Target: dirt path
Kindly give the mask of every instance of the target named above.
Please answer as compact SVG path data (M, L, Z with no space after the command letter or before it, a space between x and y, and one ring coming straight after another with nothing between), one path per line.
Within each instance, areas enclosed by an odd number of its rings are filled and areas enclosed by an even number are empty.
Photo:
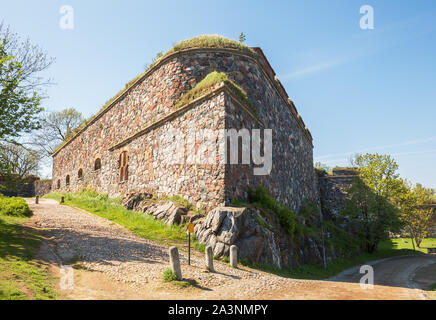
M61 299L420 299L424 298L422 291L396 287L375 286L373 290L364 290L356 283L288 279L243 267L234 270L224 263L215 262L216 273L210 273L204 270L204 256L196 252L191 258L191 266L187 266L187 256L185 252L180 252L181 256L183 277L198 282L195 287L184 288L162 282L162 274L169 264L168 251L167 247L137 236L125 228L92 214L66 206L61 206L54 200L41 199L39 205L35 205L33 199L27 199L34 214L27 224L42 231L45 236L39 257L48 267L50 271L56 278L61 279L66 272L62 267L78 260L80 269L73 269L74 287L67 289L60 286L61 281L57 281L56 288L61 294Z

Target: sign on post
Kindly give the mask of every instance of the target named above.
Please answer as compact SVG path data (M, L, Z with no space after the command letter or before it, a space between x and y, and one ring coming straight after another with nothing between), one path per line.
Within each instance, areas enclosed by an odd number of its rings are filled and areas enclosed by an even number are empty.
M191 234L194 233L194 225L193 223L189 223L188 226L188 236L189 240L187 241L189 241L188 246L188 265L190 265L190 259L191 243Z

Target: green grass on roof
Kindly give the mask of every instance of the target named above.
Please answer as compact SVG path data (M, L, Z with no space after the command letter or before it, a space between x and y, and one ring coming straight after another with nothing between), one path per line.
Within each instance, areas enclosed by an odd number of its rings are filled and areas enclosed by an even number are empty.
M250 108L250 110L256 114L255 110L253 106L249 100L247 95L243 89L230 80L226 74L221 72L214 71L210 73L201 81L193 88L183 95L180 100L175 106L175 109L179 108L184 105L194 100L216 88L222 83L224 83L229 86L233 93L238 96L239 99Z
M137 76L126 84L123 89L105 103L98 113L90 118L73 131L73 133L67 138L56 148L54 152L58 151L62 147L71 140L96 117L106 109L127 90L140 78L144 76L151 69L162 60L174 53L182 50L194 48L221 48L234 49L257 58L258 54L251 48L239 42L217 35L202 35L189 39L181 41L168 51L161 57L152 63L147 69L147 70ZM238 96L240 95L236 92L242 89L233 84L235 86L240 89L235 92Z
M217 35L201 35L190 39L184 40L180 42L167 52L163 57L172 53L187 49L194 48L225 48L238 50L257 58L258 54L254 50L240 42Z

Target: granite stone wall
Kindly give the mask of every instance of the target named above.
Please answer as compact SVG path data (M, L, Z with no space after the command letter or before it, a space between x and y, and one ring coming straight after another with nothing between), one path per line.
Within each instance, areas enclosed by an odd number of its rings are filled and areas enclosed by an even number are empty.
M31 175L21 179L17 176L13 176L6 179L0 176L0 192L4 195L12 197L14 196L23 197L31 197L35 196L35 187L34 185L35 181L39 180L39 177Z
M53 155L53 190L78 190L89 187L113 196L120 196L128 192L154 192L160 194L181 194L190 201L208 209L220 204L227 204L236 196L246 196L247 189L261 183L265 184L273 196L296 210L306 198L317 199L317 188L313 173L312 138L304 123L260 50L260 58L256 59L234 50L214 49L190 49L170 56L161 61L104 111L97 116L74 138ZM242 165L171 165L156 161L157 142L163 139L165 148L171 149L171 136L168 130L172 127L185 129L193 125L205 129L219 130L231 128L264 128L273 130L273 166L270 176L253 176L252 168ZM226 72L230 79L245 90L255 110L255 116L240 106L237 99L225 92L207 99L185 113L175 114L174 106L183 95L212 71ZM128 152L128 180L119 182L119 165L120 153ZM222 136L217 141L221 146L224 142ZM95 166L96 160L101 162L101 166Z
M38 180L34 182L35 195L42 196L43 196L51 192L52 184L52 180Z
M254 175L254 169L260 165L255 165L252 158L248 165L238 164L228 164L226 169L227 205L234 198L246 199L249 188L254 188L259 185L265 186L274 198L296 211L305 200L318 202L318 191L313 166L312 147L295 121L289 114L287 107L279 103L269 105L271 114L282 115L275 117L271 116L267 117L260 115L261 124L243 110L235 105L231 100L226 105L226 128L239 130L247 128L252 136L253 129L260 129L261 135L261 150L264 150L265 143L264 136L264 129L272 129L272 162L271 173L264 175Z
M325 218L334 217L342 210L344 209L344 201L347 197L347 191L358 177L357 173L352 170L333 170L331 175L319 170L317 170L320 200L322 211Z
M194 142L189 141L190 136L188 130L195 131L212 127L224 130L224 97L225 93L221 92L208 100L195 104L183 114L174 118L169 118L167 122L158 127L153 129L128 143L114 150L104 150L97 156L101 158L101 169L94 170L92 161L85 165L81 162L83 155L88 152L78 140L67 147L76 145L75 149L71 147L67 156L71 160L65 159L64 170L70 174L70 183L67 187L65 179L60 181L62 190L78 191L84 188L89 188L107 193L111 196L116 197L129 193L138 192L146 192L156 194L160 196L181 195L185 196L187 200L207 210L211 207L224 205L224 166L219 164L199 164L192 158L197 156L201 150L197 149ZM119 161L120 153L128 151L128 181L119 181ZM179 144L175 143L174 129L187 136L182 136ZM79 179L77 168L81 168L83 172L82 178Z

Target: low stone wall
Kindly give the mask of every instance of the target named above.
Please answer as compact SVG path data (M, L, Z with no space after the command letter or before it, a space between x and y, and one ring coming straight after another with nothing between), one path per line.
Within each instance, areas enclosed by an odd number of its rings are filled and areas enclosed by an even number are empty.
M35 189L34 182L40 179L36 176L29 176L22 180L18 180L18 178L12 177L6 181L3 177L0 176L0 186L2 186L5 188L0 188L0 192L5 195L8 196L31 197L35 196Z
M358 177L355 171L342 169L344 170L334 170L331 175L319 170L317 170L320 199L321 206L324 217L328 218L336 216L344 207L344 201L347 197L347 189L350 188L353 183Z
M52 184L52 180L38 180L34 182L34 185L35 195L42 196L43 196L51 192Z

